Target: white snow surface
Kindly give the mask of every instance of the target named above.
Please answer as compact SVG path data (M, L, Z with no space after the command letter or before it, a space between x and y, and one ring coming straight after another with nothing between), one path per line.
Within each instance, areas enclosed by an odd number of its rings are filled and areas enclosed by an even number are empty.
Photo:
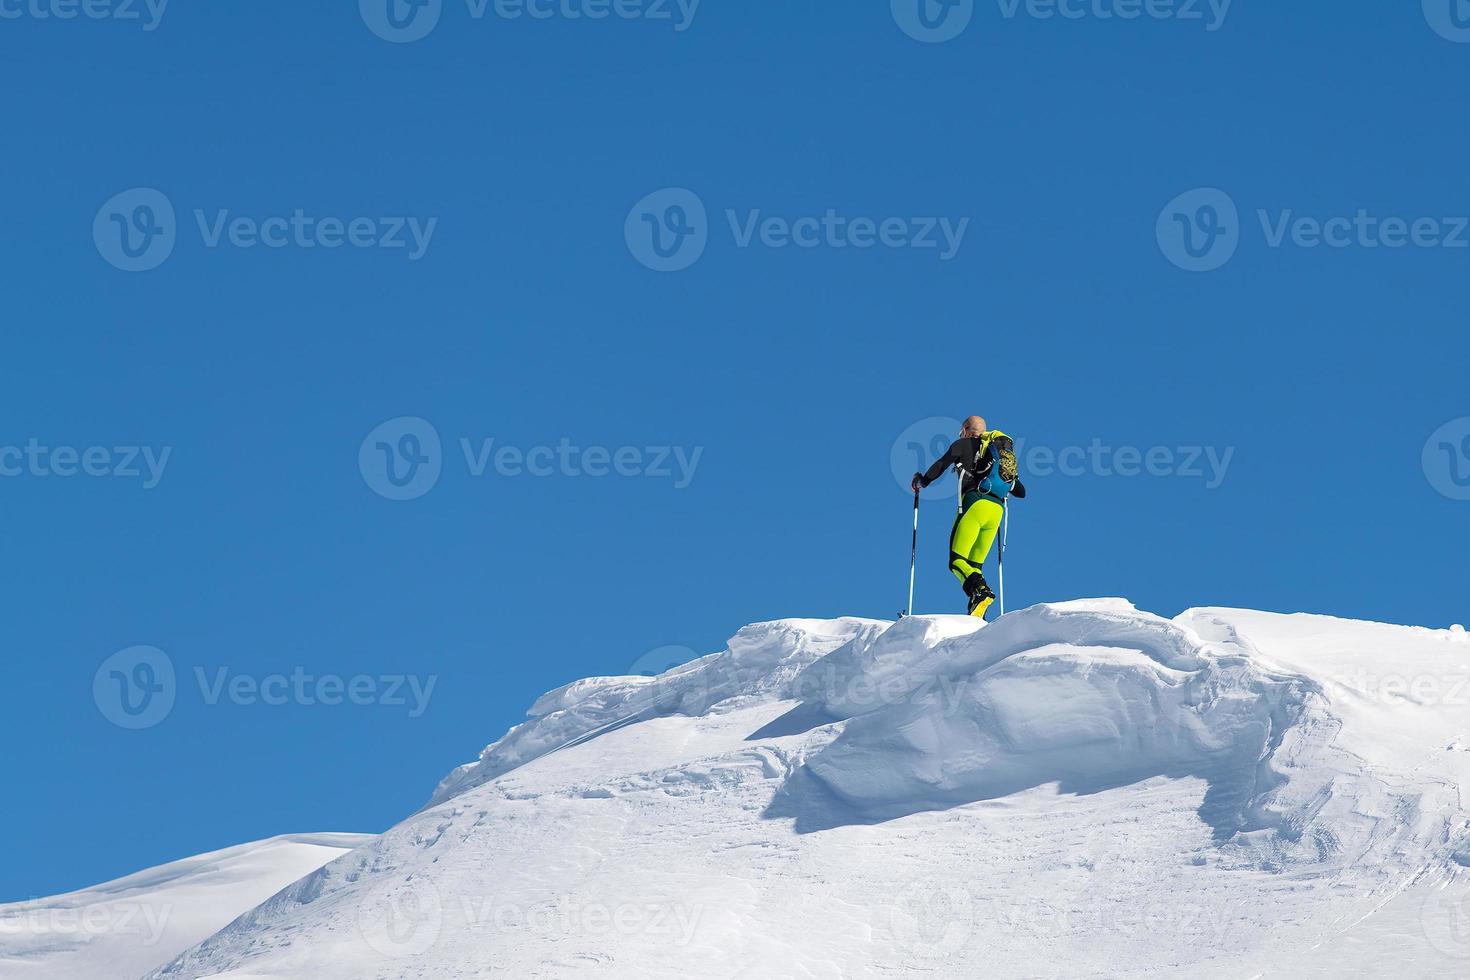
M854 619L765 622L742 629L724 650L658 676L582 680L539 698L525 722L448 776L425 808L377 839L304 877L151 975L156 980L354 980L402 978L802 978L1470 976L1470 646L1462 632L1222 609L1194 609L1168 621L1113 598L1034 606L985 625L969 617L915 616L893 623Z
M167 963L287 885L373 838L349 834L308 834L277 837L188 858L62 896L0 906L0 976L8 980L133 980Z

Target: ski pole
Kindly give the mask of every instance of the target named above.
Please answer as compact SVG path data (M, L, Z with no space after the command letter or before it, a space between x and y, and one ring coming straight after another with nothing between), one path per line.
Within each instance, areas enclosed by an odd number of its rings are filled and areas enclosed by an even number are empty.
M911 568L909 594L906 615L912 615L916 568L917 544L917 537L919 514L920 491L915 490L914 497L913 534L911 552Z
M999 603L1001 616L1005 615L1004 580L1003 562L1008 526L1008 497L1003 504L1003 514L1000 545L998 556L999 588Z

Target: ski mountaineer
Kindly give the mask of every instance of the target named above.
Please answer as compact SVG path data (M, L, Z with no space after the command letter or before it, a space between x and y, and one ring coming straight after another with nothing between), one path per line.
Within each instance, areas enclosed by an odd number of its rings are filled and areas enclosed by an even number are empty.
M1010 496L1025 498L1026 489L1019 479L1013 440L1000 430L988 431L986 421L977 415L965 420L960 437L925 473L915 473L911 486L915 493L935 482L951 467L959 468L961 505L950 538L949 568L961 583L968 598L968 613L982 619L996 596L983 576L983 565L1000 527L1006 499Z

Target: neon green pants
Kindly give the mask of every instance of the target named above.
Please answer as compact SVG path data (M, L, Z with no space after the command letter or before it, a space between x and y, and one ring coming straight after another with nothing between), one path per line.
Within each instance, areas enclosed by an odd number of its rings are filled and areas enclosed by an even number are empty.
M958 517L953 527L950 544L950 569L962 584L972 575L981 574L983 581L983 566L999 529L1004 512L1003 507L991 500L972 493L966 497L964 510Z

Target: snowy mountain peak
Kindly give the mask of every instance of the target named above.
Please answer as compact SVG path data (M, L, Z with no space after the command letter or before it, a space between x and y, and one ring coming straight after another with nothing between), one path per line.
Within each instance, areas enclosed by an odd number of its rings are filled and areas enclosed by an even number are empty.
M368 840L370 836L349 834L307 834L282 836L195 856L57 897L0 906L0 977L45 980L95 980L106 976L130 980L174 958L287 885Z
M1470 672L1470 649L1452 632L1222 609L1195 609L1169 620L1105 599L1034 606L985 625L969 617L915 616L897 622L784 620L741 629L724 650L656 675L581 680L538 698L527 719L441 783L430 805L378 839L303 879L159 972L157 977L576 976L719 978L1035 975L1038 949L1066 976L1131 974L1268 975L1335 935L1398 915L1407 889L1461 887L1470 824L1460 789L1470 782L1470 733L1453 678ZM1412 953L1464 956L1450 930ZM1165 923L1138 929L1139 910Z

